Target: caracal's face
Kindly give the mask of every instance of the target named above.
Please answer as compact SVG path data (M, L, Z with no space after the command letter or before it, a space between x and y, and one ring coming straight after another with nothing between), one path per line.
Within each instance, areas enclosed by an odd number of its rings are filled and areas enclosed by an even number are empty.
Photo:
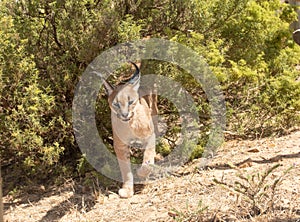
M134 85L130 84L126 84L121 86L114 90L114 94L113 92L110 97L110 105L112 112L116 114L119 119L125 122L129 121L133 116L135 107L139 99L138 88L138 84L134 84Z

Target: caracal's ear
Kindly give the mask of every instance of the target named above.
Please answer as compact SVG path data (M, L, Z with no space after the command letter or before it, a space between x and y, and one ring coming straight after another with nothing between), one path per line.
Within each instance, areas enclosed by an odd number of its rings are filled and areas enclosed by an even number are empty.
M106 93L108 96L111 95L114 90L114 87L104 79L102 79L102 80Z
M135 71L132 77L129 79L128 84L129 84L133 86L133 89L137 91L139 89L140 85L140 76L141 76L139 67L133 62L130 61L131 64L135 67Z
M105 89L106 93L108 96L111 95L114 89L114 87L103 78L102 74L96 71L91 72L93 73L100 77Z

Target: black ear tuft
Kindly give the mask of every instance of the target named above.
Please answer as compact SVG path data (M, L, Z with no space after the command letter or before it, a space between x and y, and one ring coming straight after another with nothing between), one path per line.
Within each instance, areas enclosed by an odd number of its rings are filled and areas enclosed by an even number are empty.
M134 64L135 69L136 69L133 75L129 80L128 83L133 84L135 84L139 81L140 77L140 70L138 66L133 62L129 61L133 66Z

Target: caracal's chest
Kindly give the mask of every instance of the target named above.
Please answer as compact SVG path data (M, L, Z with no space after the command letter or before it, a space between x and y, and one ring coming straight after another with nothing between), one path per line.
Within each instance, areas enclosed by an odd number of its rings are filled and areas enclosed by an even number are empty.
M128 121L126 122L121 120L117 117L115 113L112 113L111 117L114 136L115 137L116 136L125 144L129 145L135 142L147 143L147 142L151 136L153 136L154 132L154 128L153 123L151 116L151 112L148 107L148 106L143 103L143 102L137 104L134 110L134 114L132 118Z

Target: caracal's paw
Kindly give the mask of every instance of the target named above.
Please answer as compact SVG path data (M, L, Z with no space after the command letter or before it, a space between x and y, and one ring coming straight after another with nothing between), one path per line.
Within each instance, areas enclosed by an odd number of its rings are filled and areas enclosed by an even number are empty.
M124 187L120 189L119 188L118 194L119 192L119 196L122 198L129 198L133 196L134 192L133 187Z
M137 173L138 177L143 178L145 178L149 176L152 170L151 165L147 164L143 164L137 171Z

